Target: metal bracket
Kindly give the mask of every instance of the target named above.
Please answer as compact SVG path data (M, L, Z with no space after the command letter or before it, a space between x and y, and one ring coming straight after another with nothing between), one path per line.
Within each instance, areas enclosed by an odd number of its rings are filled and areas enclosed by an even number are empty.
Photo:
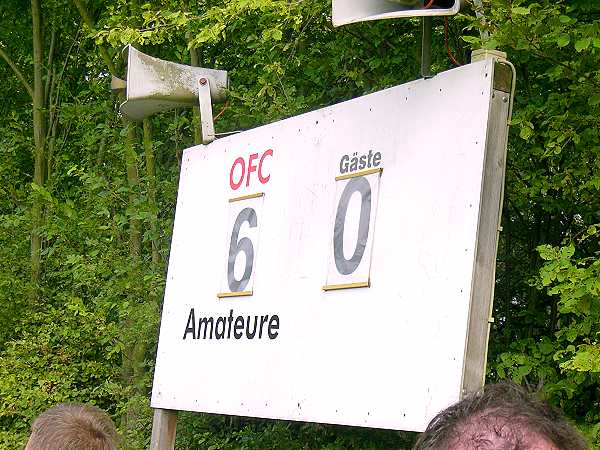
M126 91L127 84L125 80L118 78L113 75L111 79L111 89L114 93L118 94L123 93Z
M471 56L471 62L481 61L486 59L490 59L495 63L494 76L494 84L493 88L503 92L510 93L510 104L508 118L509 125L512 117L513 106L516 89L516 80L517 76L515 67L507 58L507 54L504 52L496 50L482 49L472 51Z
M200 116L202 141L203 144L207 144L215 140L215 135L214 122L212 108L212 102L210 90L210 83L209 79L203 77L198 80L198 96Z

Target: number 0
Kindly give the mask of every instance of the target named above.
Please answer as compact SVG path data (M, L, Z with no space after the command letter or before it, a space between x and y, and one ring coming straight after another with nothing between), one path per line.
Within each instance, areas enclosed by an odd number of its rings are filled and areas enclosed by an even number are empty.
M254 259L254 247L252 242L248 237L244 237L238 240L240 229L243 223L247 221L251 228L257 227L257 215L255 210L247 207L241 210L236 219L233 228L231 236L228 259L227 280L229 288L231 292L239 292L244 290L248 283L252 274ZM234 273L235 262L238 256L242 251L245 255L245 268L241 279L237 280Z
M365 251L369 232L371 209L371 187L366 178L362 177L351 178L346 185L339 202L336 214L333 237L334 259L336 267L339 273L343 275L348 275L354 272L360 264ZM353 193L358 192L361 194L361 206L358 233L357 240L353 254L350 259L346 259L343 252L344 230L349 201Z

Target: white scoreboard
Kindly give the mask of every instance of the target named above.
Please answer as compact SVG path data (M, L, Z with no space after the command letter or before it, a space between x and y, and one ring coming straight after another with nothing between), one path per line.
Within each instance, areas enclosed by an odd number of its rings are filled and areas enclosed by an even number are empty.
M459 398L462 390L484 169L487 126L490 114L493 62L487 60L275 123L184 151L151 403L158 408L421 431L436 413Z

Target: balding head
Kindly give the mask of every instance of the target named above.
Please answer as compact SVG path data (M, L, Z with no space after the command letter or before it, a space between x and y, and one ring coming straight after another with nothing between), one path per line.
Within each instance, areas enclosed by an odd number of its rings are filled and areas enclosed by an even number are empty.
M588 450L588 446L583 438L566 420L560 411L538 400L517 385L504 383L495 385L486 386L483 391L469 396L438 414L431 422L416 444L415 450Z

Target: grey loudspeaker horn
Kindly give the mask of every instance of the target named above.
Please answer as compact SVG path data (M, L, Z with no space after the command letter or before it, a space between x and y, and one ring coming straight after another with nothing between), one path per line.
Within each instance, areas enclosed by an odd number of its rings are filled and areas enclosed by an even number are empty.
M183 106L197 106L199 101L199 93L201 79L210 89L210 100L215 103L225 102L228 85L228 76L227 71L196 67L166 61L147 55L129 45L122 51L127 63L127 70L126 81L113 77L111 88L116 91L125 90L126 100L120 107L120 112L131 120L141 120L155 113Z
M430 0L332 0L332 21L334 26L339 26L352 23L385 19L409 17L445 16L457 14L464 0L435 0L430 4Z

